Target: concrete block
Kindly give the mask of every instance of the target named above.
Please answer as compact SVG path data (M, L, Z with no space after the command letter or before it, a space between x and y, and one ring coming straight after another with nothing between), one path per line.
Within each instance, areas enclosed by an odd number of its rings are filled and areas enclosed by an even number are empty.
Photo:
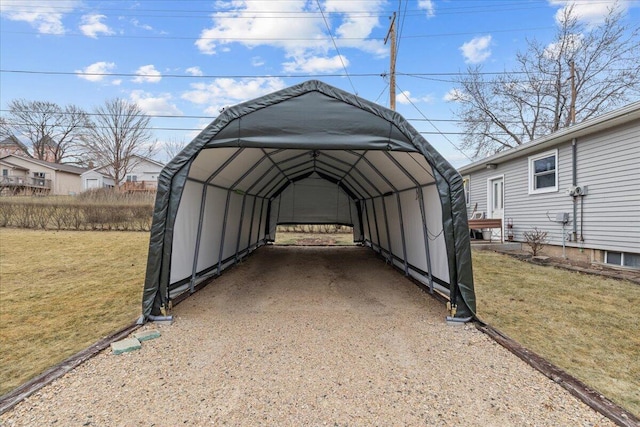
M137 340L141 342L154 339L160 337L161 335L159 331L157 330L145 330L147 331L143 331L135 333L134 336Z
M135 338L127 338L122 340L111 343L111 347L113 354L118 355L127 352L138 350L142 347L139 340Z

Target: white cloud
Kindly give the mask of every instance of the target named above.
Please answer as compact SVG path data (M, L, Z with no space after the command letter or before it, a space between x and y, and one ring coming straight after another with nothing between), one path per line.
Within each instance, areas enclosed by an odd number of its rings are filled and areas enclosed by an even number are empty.
M487 59L488 59L491 54L490 46L492 38L490 34L486 36L476 37L465 43L459 48L462 52L466 63L470 63L474 64L482 62Z
M147 24L143 24L135 18L131 20L132 25L137 28L143 29L148 31L152 31L153 29L154 28Z
M429 96L420 97L416 97L412 96L410 91L401 91L396 94L396 99L397 103L406 105L420 103L418 102L430 103L433 101L433 97Z
M106 25L101 20L106 19L106 15L96 14L91 15L86 15L82 16L80 28L81 32L85 35L92 38L97 38L98 34L110 35L115 33Z
M283 88L287 86L284 81L278 78L235 79L227 78L220 78L208 83L191 83L192 90L185 92L182 96L182 98L195 104L208 106L205 111L213 116L217 116L220 109L227 106L236 104L247 100L252 99Z
M110 73L116 67L116 63L111 62L100 61L102 62L97 62L90 65L81 70L76 70L75 73L83 73L78 75L78 77L86 80L94 82L98 82L104 80L106 74Z
M343 56L337 55L333 57L313 57L293 58L293 61L283 63L283 68L285 72L303 72L307 73L318 72L334 72L343 69L343 62L345 67L348 67L349 61Z
M252 66L256 67L260 67L264 65L265 63L264 59L258 56L255 56L251 58L251 60Z
M184 115L172 101L172 97L171 94L161 94L158 96L154 96L150 93L139 90L133 90L130 95L130 99L138 105L142 111L149 115Z
M249 48L260 46L270 46L284 50L286 58L301 58L326 57L337 54L321 13L316 13L313 18L309 18L309 11L319 12L316 3L303 0L293 0L284 2L236 0L224 3L218 2L218 8L227 8L212 15L213 25L201 31L200 37L195 44L202 53L213 54L228 49L232 44L237 43ZM357 11L358 6L343 0L326 0L323 5L323 11L332 13L328 23L333 24L331 31L340 50L352 48L382 56L388 52L381 40L370 39L372 31L381 25L375 12L382 11L385 1L379 0L367 1L366 10ZM287 25L282 24L282 16L288 16ZM327 65L321 61L317 64L322 67ZM292 66L287 62L287 68Z
M556 43L551 43L546 47L544 51L544 55L549 58L558 58L558 56L564 52L564 54L574 52L581 48L583 36L579 34L573 34L568 36L562 40Z
M418 3L418 7L421 9L426 10L428 18L429 17L431 17L435 16L435 6L433 2L433 0L419 0Z
M467 97L465 93L459 89L457 88L452 88L444 95L442 99L445 101L450 102L456 102L462 100L463 100Z
M193 76L202 76L203 74L202 70L197 66L192 66L194 67L190 67L185 70L186 73Z
M78 0L33 0L26 2L23 0L2 0L0 3L0 13L9 20L27 22L41 33L46 34L65 34L65 28L62 21L65 14L72 12L74 9L81 6L82 2Z
M133 78L133 82L138 83L156 83L160 82L161 78L161 73L155 69L154 65L150 64L150 65L141 66L136 71L137 77Z
M589 0L548 0L549 4L555 7L559 6L561 7L556 13L555 18L557 22L561 21L567 8L572 6L577 18L580 20L589 24L601 24L611 8L617 8L624 12L629 8L630 1L608 0L601 0L597 1Z

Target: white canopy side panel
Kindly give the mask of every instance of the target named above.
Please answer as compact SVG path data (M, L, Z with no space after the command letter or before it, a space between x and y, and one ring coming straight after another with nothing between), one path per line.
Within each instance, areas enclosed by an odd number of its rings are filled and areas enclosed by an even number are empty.
M255 196L246 196L244 202L244 210L242 213L242 223L240 231L240 240L235 243L238 248L238 252L244 251L248 246L248 242L249 234L251 226L252 214L252 209L254 202Z
M400 258L403 258L402 234L401 233L400 218L395 194L384 197L384 202L386 206L391 243L391 250L392 254Z
M203 184L187 181L185 185L176 216L174 228L174 235L171 254L171 263L170 284L191 276L197 235L202 194Z
M222 260L225 260L235 254L238 232L239 231L241 207L242 203L242 196L234 192L231 192L229 200L229 205L226 220L224 235L224 243Z
M278 213L280 209L281 199L280 195L271 201L270 211L268 219L269 220L268 229L268 239L275 240L276 234L277 223Z
M358 210L355 201L349 199L350 207L351 217L353 225L353 235L354 241L360 241L363 235L358 214ZM363 220L364 222L364 217Z
M189 169L189 177L199 180L205 181L229 159L233 154L239 150L237 147L226 147L224 148L204 149L198 153Z
M429 234L429 245L432 270L432 274L438 278L448 283L450 279L448 265L448 258L443 230L442 215L442 209L438 190L436 185L423 187L426 220Z
M424 232L421 213L417 196L417 191L405 191L400 194L403 218L405 229L405 234L407 253L407 259L410 264L424 271L428 271L425 246L424 241Z
M289 223L307 224L320 223L351 224L351 216L349 198L338 185L319 177L310 177L291 184L280 195L281 202L277 219L278 224Z
M372 244L379 245L379 239L377 234L374 220L373 209L373 201L371 200L364 201L365 208L365 212L363 212L363 220L365 236Z
M255 198L255 204L252 203L253 208L252 223L249 225L251 234L248 238L248 246L250 247L258 242L259 238L260 216L261 212L264 213L264 209L261 208L264 202L264 200L260 198ZM262 222L262 226L264 226L264 219Z
M258 233L256 243L266 238L267 237L266 232L268 212L269 202L267 199L262 199L262 211L261 209L262 214L260 219L258 220L259 224Z
M377 221L377 230L379 234L378 238L380 247L385 250L389 250L389 243L387 237L387 232L385 219L381 196L373 199L373 211L375 215L371 219L372 223L372 227L376 227L376 219Z
M199 272L217 264L218 260L220 242L226 199L226 191L217 187L208 186L206 197L203 219L202 231L198 256L197 271Z

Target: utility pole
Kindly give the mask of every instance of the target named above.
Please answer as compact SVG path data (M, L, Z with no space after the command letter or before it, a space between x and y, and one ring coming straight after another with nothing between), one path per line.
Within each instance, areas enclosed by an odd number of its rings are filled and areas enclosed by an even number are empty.
M576 120L576 97L577 99L575 80L575 64L573 60L571 60L570 65L571 92L570 113L570 121L571 125L574 125Z
M385 45L390 38L390 80L389 84L390 88L390 109L395 111L396 103L396 75L395 71L396 65L396 36L395 25L396 13L394 12L391 18L391 23L387 34L384 41Z

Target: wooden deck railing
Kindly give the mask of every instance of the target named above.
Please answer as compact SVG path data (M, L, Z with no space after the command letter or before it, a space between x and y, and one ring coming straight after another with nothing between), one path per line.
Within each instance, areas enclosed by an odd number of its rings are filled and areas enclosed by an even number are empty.
M128 181L123 183L120 187L121 191L131 192L140 191L157 191L157 181Z
M25 187L29 188L50 189L52 181L48 179L36 177L18 176L2 176L0 179L0 187Z

